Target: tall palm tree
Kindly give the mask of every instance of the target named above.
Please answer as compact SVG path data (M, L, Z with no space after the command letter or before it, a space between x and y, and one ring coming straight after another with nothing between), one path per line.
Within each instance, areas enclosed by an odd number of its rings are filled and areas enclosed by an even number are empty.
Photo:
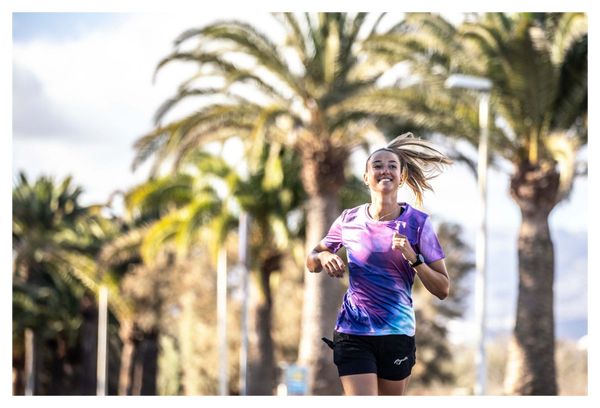
M20 173L13 191L13 325L13 336L17 342L21 342L23 330L29 327L34 333L35 393L66 394L77 393L86 394L95 393L95 371L96 328L94 324L96 314L95 297L102 280L95 265L94 258L104 240L114 233L113 225L99 213L100 206L83 207L79 201L82 190L72 184L72 178L68 177L58 184L50 177L42 176L31 184L24 174ZM79 388L73 387L75 373L79 373ZM74 361L81 361L81 367ZM16 350L22 349L18 344Z
M122 342L118 391L119 395L149 395L156 394L156 388L159 337L161 333L165 299L168 289L169 275L174 267L174 250L170 247L164 247L152 241L161 240L179 234L178 240L189 239L189 230L181 228L180 215L188 210L192 219L208 211L214 212L218 202L211 191L201 191L190 188L193 184L191 178L185 175L168 179L154 179L140 185L125 193L126 214L122 218L121 234L104 246L99 257L99 262L103 269L118 278L120 295L127 300L127 313L121 314L119 321L119 336ZM170 229L157 228L157 224L163 225L168 224L163 218L168 213L180 208L185 204L189 204L187 208L177 214L170 214ZM210 215L204 214L204 218L209 219Z
M263 151L263 158L255 170L249 174L247 178L238 180L232 192L242 208L251 218L249 246L251 270L255 269L253 287L257 289L251 297L250 329L252 333L250 337L247 383L247 391L249 395L273 395L277 382L277 365L275 359L275 347L272 336L273 316L273 295L271 287L272 275L277 272L283 273L282 262L291 250L300 234L301 228L293 228L288 217L293 212L298 212L304 198L300 177L300 161L289 149L274 152L266 145Z
M164 207L160 218L150 226L141 248L147 259L151 259L159 246L173 242L179 253L184 255L205 236L204 241L222 245L225 234L231 231L237 222L235 207L240 208L249 214L251 220L249 244L250 256L250 270L257 270L251 286L256 289L251 297L251 307L250 316L252 333L249 344L248 395L269 395L273 393L276 383L276 364L271 330L272 322L272 308L271 275L281 269L281 261L290 245L290 229L286 218L289 213L298 208L303 197L299 176L299 163L296 157L288 151L275 152L265 147L256 169L243 179L224 159L202 152L193 152L183 159L181 170L174 175L160 178L142 185L132 191L127 201L131 209L149 206ZM212 186L220 184L227 186L225 195L219 196ZM196 204L204 196L210 198L210 208ZM206 233L219 235L219 239L211 239ZM185 239L179 236L186 233Z
M497 120L492 125L490 142L493 161L505 160L513 164L509 193L521 210L521 225L518 242L519 286L516 321L508 361L506 392L512 394L557 394L554 354L553 280L554 274L554 250L547 219L553 208L568 196L578 171L577 154L587 142L587 20L585 14L577 13L552 14L538 13L488 13L481 15L471 15L458 28L438 15L412 14L388 33L372 40L367 48L384 60L394 63L404 62L414 74L412 83L400 83L394 96L414 107L414 114L410 116L415 126L464 140L476 146L478 139L476 95L461 91L445 91L442 84L450 74L459 73L488 77L492 82L491 106Z
M307 219L306 248L312 248L326 233L327 229L339 214L339 192L345 181L346 166L352 149L363 144L371 127L367 120L380 116L388 116L390 112L380 108L377 102L380 92L375 84L384 72L362 58L358 45L361 40L376 31L383 17L364 14L326 13L297 15L286 13L274 15L286 35L284 44L275 42L256 27L241 21L222 21L186 31L175 41L175 51L158 64L159 69L171 62L189 62L198 65L197 73L183 82L177 95L166 102L157 113L155 130L141 137L136 143L137 155L134 166L155 154L157 164L173 157L175 165L183 154L209 142L237 136L244 140L249 155L255 162L265 143L275 152L283 146L295 152L300 159L302 184L308 198L305 206ZM319 275L306 275L299 362L310 367L309 392L316 394L340 393L341 389L328 349L319 339L332 331L342 290L340 283ZM179 102L197 97L199 110L163 124L166 113L172 112Z

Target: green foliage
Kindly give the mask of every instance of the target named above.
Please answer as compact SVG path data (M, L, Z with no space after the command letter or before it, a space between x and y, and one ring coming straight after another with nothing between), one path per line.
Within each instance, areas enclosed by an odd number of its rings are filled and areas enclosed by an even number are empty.
M79 203L81 188L73 186L69 176L59 183L44 175L31 184L24 174L20 173L13 189L13 340L14 349L13 358L18 361L22 358L24 351L22 344L24 329L33 329L38 349L35 356L40 360L37 368L38 392L51 393L54 382L69 382L64 379L59 381L50 370L73 371L66 366L75 365L80 353L79 345L83 340L83 298L92 294L96 294L102 279L93 260L103 242L117 232L111 221L103 217L98 206L83 207ZM61 343L65 348L60 356L55 349Z
M394 27L388 32L367 41L365 48L376 56L384 57L390 64L404 62L417 77L411 82L400 83L398 97L413 105L417 115L410 115L415 127L462 138L476 145L478 137L476 94L463 90L445 90L443 84L446 78L455 73L487 77L492 80L491 105L494 115L502 117L506 124L499 128L491 121L491 152L514 162L544 160L551 161L556 158L546 141L558 132L564 138L577 140L578 145L586 144L587 132L584 125L587 121L587 19L584 13L513 13L485 13L473 15L456 28L438 14L410 13L402 23Z

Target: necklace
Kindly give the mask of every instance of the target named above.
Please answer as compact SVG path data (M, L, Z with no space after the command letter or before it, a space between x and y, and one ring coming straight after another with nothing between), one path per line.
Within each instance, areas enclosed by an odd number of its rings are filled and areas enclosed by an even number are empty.
M369 215L376 221L381 221L385 218L389 216L394 214L400 207L396 204L396 206L392 211L385 214L376 218L371 212L371 204L369 204L368 209ZM395 217L390 218L393 219L397 217Z

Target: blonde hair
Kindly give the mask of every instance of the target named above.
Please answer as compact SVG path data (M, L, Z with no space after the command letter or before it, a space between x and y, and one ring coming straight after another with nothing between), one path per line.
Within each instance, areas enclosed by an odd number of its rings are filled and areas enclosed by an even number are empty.
M410 131L397 137L388 143L387 147L376 150L371 154L367 160L367 165L373 154L382 151L388 151L397 155L400 161L402 181L406 183L415 195L417 204L419 207L422 203L424 191L427 190L434 191L428 181L441 173L445 165L451 165L453 161L437 149L433 143L415 137Z

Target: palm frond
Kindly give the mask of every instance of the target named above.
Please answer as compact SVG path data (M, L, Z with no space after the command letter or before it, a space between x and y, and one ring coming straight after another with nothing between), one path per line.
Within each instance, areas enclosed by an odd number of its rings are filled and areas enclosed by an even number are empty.
M175 243L178 254L183 255L189 248L189 243L192 239L190 235L196 231L198 226L207 224L211 218L216 214L219 204L219 200L215 195L204 192L200 192L194 196L193 201L181 208L170 212L151 225L146 236L144 237L141 248L141 253L145 263L149 265L153 265L160 251L167 242L171 241Z
M136 187L129 191L125 196L125 202L126 208L130 213L135 210L142 213L149 211L153 213L160 213L160 210L166 210L167 203L176 206L188 202L192 194L192 180L191 176L184 174L175 174L177 175L151 180Z
M555 132L544 139L545 145L545 149L549 151L552 157L558 164L560 175L559 187L556 201L558 202L568 197L572 189L577 169L577 153L581 147L578 139L567 132Z
M552 40L551 51L552 61L555 66L562 66L565 60L567 54L583 37L587 37L588 27L587 16L583 13L562 13L556 31L553 36Z
M297 93L301 95L303 91L297 80L291 73L284 58L278 53L278 47L266 36L250 25L246 23L238 21L227 22L211 24L203 28L200 33L201 38L205 38L215 40L226 40L232 42L236 48L236 51L243 53L256 59L260 65L266 68L283 82Z
M294 49L302 64L306 65L310 51L306 49L305 36L299 22L296 18L293 13L285 12L287 13L274 13L274 17L285 27L288 34L286 37L286 45L290 46Z
M148 225L144 225L134 228L122 233L113 240L104 245L97 258L100 269L105 271L120 264L135 263L140 259L140 247L144 237L147 233L148 229Z

